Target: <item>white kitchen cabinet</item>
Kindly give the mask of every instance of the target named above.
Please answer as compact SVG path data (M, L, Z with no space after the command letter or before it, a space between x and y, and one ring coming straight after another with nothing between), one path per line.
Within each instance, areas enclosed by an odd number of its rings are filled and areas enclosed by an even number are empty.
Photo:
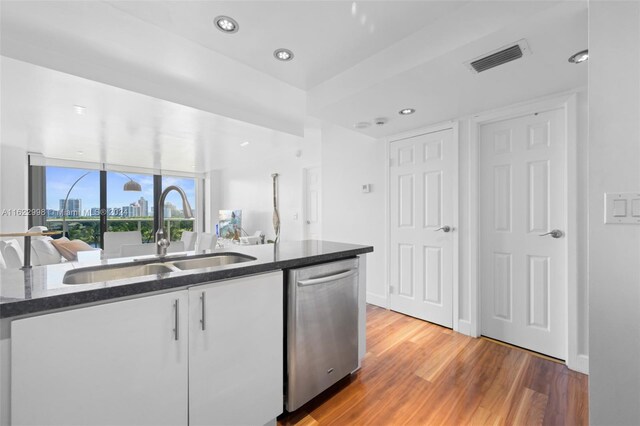
M276 272L199 285L189 289L14 320L11 324L11 424L18 425L261 425L275 419L283 410L283 273Z
M189 347L189 416L191 425L262 425L282 413L283 403L283 273L277 272L206 284L189 289L189 318L190 324Z
M186 425L188 420L188 292L183 290L174 292L43 315L13 321L11 328L11 418L14 425Z

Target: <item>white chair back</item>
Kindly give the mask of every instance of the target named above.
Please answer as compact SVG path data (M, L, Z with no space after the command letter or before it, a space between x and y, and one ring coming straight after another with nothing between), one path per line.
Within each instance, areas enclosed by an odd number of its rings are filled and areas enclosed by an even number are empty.
M121 246L126 245L131 245L142 244L142 236L140 231L127 231L123 232L104 232L104 258L108 259L110 258L119 257L121 252Z
M181 238L181 240L184 244L184 246L185 250L190 251L195 250L196 240L197 242L198 233L196 232L187 231L183 231Z
M2 255L3 255L6 266L9 269L18 269L22 267L24 263L23 251L18 241L18 240L14 239L3 241Z
M156 247L155 243L144 243L140 244L126 244L121 246L120 257L128 257L146 255L151 255L156 253Z
M208 233L198 233L197 250L199 251L208 250L208 249L212 250L216 248L217 238L216 234Z
M186 251L185 245L184 242L180 241L172 241L169 246L167 252L170 253L182 252Z

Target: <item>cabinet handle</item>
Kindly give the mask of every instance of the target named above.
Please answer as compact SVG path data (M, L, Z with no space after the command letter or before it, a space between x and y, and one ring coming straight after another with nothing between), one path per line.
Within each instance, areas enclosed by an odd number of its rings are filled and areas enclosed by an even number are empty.
M179 340L179 301L178 299L174 301L174 323L175 327L173 330L174 334L174 338L176 341Z
M200 321L202 330L205 330L206 326L206 321L205 317L206 313L205 298L205 292L202 292L200 297L201 303L201 319Z

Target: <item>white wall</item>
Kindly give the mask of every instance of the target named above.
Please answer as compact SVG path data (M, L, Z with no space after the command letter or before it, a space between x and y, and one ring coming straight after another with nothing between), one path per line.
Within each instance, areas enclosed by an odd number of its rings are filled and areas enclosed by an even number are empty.
M281 232L282 241L303 239L303 168L320 165L322 170L322 240L374 246L374 253L368 255L367 268L367 302L382 305L386 305L385 187L385 144L374 139L346 129L328 124L322 124L308 119L304 138L283 148L267 157L257 158L247 152L238 156L238 162L223 169L211 171L209 175L209 200L207 217L215 228L218 209L243 209L243 226L249 234L257 230L265 232L268 238L273 238L272 215L272 186L271 173L279 172ZM361 184L371 184L371 193L361 193ZM298 149L303 154L299 157L295 156Z
M384 140L377 141L341 127L325 125L322 132L323 201L323 239L374 245L375 251L370 266L367 302L386 307L387 265L387 248L385 240L386 212L385 190L386 184L386 146ZM583 356L588 356L588 331L587 242L587 216L588 96L585 90L577 93L577 106L578 144L577 155L579 183L578 194L578 301L578 353ZM471 319L471 288L469 244L469 201L471 181L469 175L470 118L466 117L458 119L460 137L459 156L460 266L459 318L461 331L467 332ZM373 193L367 194L360 193L360 184L373 183ZM344 220L356 215L360 220Z
M385 198L386 175L385 162L385 146L383 142L337 126L327 124L322 127L322 189L323 239L326 240L374 246L374 252L368 255L367 268L367 302L385 306L386 302L386 255L385 232L386 215ZM364 184L371 184L371 193L362 193L360 187Z
M589 341L590 363L589 399L590 421L593 425L638 424L640 415L640 225L604 225L603 220L603 193L608 192L640 192L640 3L636 1L619 2L607 1L591 1L589 17L590 42L589 79L590 100L589 111L589 250L590 332Z
M302 184L303 168L320 165L320 141L319 132L316 127L309 126L305 127L305 137L285 144L279 149L266 155L254 155L251 150L253 145L261 141L253 142L245 148L240 148L236 161L225 168L210 172L210 211L206 220L211 223L211 229L215 231L218 209L239 209L243 210L242 227L251 235L260 229L269 240L275 238L272 222L273 204L272 173L278 173L279 209L281 224L281 241L299 240L303 238L302 210L303 204L303 189Z
M578 264L577 279L578 299L577 303L578 335L578 356L588 357L589 353L589 296L588 273L588 249L589 245L588 228L588 211L589 181L588 177L589 163L589 104L587 92L579 92L577 99L577 163L578 191L576 200L577 204L577 258Z

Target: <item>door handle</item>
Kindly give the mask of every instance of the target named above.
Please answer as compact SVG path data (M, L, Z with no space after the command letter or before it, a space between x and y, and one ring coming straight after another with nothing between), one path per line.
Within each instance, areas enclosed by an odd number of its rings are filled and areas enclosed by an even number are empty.
M545 236L549 235L553 238L561 238L564 234L561 230L555 229L547 233L539 234L539 236Z
M451 231L451 227L446 225L436 229L435 230L435 231L439 231L441 230L446 233Z

